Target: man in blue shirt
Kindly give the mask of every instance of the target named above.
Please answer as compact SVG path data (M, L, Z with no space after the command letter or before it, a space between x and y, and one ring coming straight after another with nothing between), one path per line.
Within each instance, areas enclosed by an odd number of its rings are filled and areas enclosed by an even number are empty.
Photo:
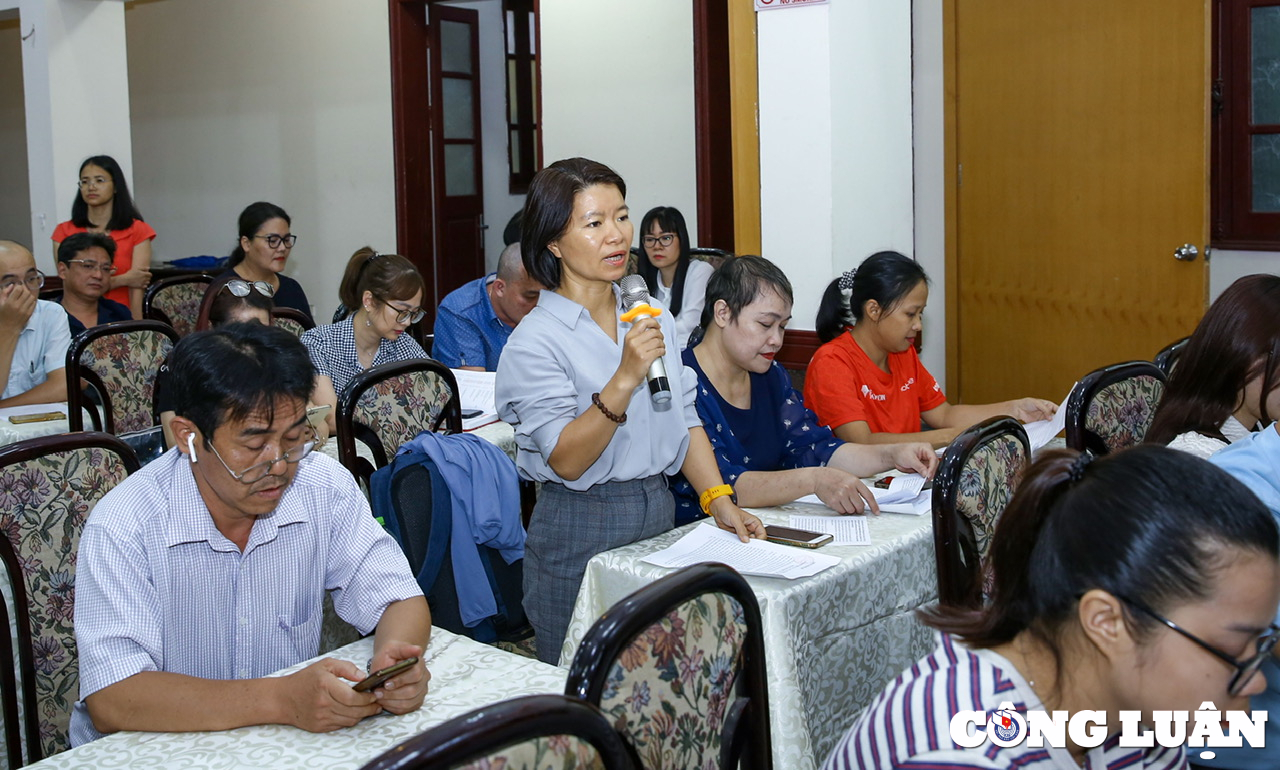
M65 313L57 304L36 299L45 276L37 269L31 251L16 242L0 239L0 383L3 387L0 397L0 407L66 401L65 361L70 339Z
M122 304L104 297L110 278L116 271L113 261L116 248L115 242L104 233L86 232L70 235L57 248L58 273L63 282L63 293L53 298L54 302L61 304L66 311L71 335L75 336L92 326L112 322L133 319L130 309Z
M500 257L497 272L469 282L446 296L439 306L434 328L433 357L449 367L482 371L496 371L500 355L513 329L537 304L543 286L528 276L522 262L519 243L507 245Z
M1224 469L1254 492L1280 521L1280 421L1223 449L1210 457L1210 462ZM1250 699L1250 709L1268 711L1264 748L1221 748L1215 750L1216 756L1212 761L1190 756L1195 765L1236 770L1273 770L1280 765L1280 665L1274 655L1261 669L1267 680L1267 689ZM1276 415L1280 410L1280 388L1267 397L1267 414Z

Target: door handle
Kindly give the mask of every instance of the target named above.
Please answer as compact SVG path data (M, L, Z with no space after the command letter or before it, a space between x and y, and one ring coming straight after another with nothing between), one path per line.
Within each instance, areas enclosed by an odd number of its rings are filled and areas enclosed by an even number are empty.
M1173 255L1175 259L1182 261L1194 261L1197 257L1199 253L1196 246L1189 243L1185 243L1174 251Z

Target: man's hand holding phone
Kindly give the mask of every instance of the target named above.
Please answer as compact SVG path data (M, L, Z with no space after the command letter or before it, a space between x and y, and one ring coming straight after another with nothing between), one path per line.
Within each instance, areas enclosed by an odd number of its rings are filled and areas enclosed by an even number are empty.
M382 708L394 714L403 714L417 710L422 704L428 689L430 674L423 660L423 650L420 646L402 642L390 641L377 650L370 663L370 672L378 672L404 663L410 660L415 661L404 670L398 672L381 684L374 687L370 692Z
M331 658L325 658L281 679L284 712L278 721L312 732L327 732L354 725L364 718L378 713L384 708L375 693L353 691L351 684L364 678L364 673L352 663Z

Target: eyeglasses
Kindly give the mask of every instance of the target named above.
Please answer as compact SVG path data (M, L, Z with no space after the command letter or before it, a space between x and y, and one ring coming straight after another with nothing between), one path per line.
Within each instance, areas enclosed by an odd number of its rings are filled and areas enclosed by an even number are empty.
M1242 661L1237 659L1204 641L1138 602L1122 597L1118 598L1141 612L1158 621L1233 667L1235 672L1228 685L1228 695L1237 696L1257 672L1280 640L1280 627L1273 623L1259 636L1255 653Z
M274 289L270 284L264 281L256 281L250 282L237 279L231 279L225 283L223 288L229 291L235 296L241 298L249 296L251 288L267 298L272 298L274 295Z
M112 275L116 273L117 269L115 265L110 263L102 263L88 259L66 260L66 264L75 266L88 273L101 272L106 275Z
M21 279L14 278L0 282L0 291L6 290L15 285L20 283L24 284L27 289L33 292L39 291L43 286L45 282L45 276L42 272L35 270L25 278Z
M643 236L642 241L643 245L648 248L652 248L660 243L663 247L671 245L676 235L672 233L667 233L659 236Z
M314 439L314 431L308 428L308 433L311 437L299 445L294 447L275 458L255 464L238 473L232 470L225 462L212 442L208 442L209 448L231 476L241 483L246 484L253 484L267 476L272 466L281 461L291 464L295 464L306 458L313 450L317 443Z
M404 309L388 302L385 304L397 312L396 319L396 323L408 325L416 323L422 320L425 316L425 311L421 307L415 308Z
M253 238L259 238L265 240L268 246L273 249L277 249L283 244L288 248L292 248L296 243L298 236L291 234L282 236L277 234L269 235L254 235Z
M93 187L100 187L105 185L111 183L111 179L103 177L97 177L95 178L82 178L78 183L79 187L85 189Z

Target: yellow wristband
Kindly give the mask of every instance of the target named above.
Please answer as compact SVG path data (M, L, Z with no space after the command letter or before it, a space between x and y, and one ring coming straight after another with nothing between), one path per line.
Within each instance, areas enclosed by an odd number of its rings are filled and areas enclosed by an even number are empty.
M736 503L736 495L732 487L728 484L721 484L712 487L703 492L700 497L699 501L701 508L705 515L710 515L710 506L713 501L719 497L728 496Z

